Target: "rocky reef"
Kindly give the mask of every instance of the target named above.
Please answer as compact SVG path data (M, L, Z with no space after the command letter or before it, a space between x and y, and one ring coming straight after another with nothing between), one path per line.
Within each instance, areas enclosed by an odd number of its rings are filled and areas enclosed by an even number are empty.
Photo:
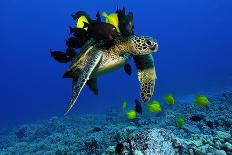
M25 124L10 130L7 134L0 134L0 155L23 154L74 155L78 154L83 155L89 155L93 154L100 155L104 154L112 155L116 154L153 155L232 155L232 92L228 92L209 97L210 104L205 108L201 108L194 106L190 99L188 103L182 101L178 101L172 106L162 105L163 112L159 114L149 113L144 106L144 113L135 120L127 120L124 116L122 110L113 108L106 111L106 115L88 115L61 117L52 117L51 119L32 124ZM185 119L185 124L180 127L176 125L176 119L180 113Z

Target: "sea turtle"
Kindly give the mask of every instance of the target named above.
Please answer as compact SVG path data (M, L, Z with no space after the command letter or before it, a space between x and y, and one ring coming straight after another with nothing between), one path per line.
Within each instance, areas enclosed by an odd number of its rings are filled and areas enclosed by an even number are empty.
M114 40L114 44L111 44L111 46L106 48L105 45L107 45L107 41L97 41L93 39L87 41L85 45L81 49L79 53L73 61L71 65L67 71L64 75L64 78L72 78L72 95L71 100L66 110L65 115L69 112L74 105L80 93L84 86L88 81L89 86L97 86L97 78L98 76L114 70L121 67L125 64L133 57L135 63L138 70L138 77L140 84L140 94L143 101L145 103L149 101L153 93L156 77L156 76L152 54L150 53L158 51L158 46L157 42L153 38L146 36L139 36L133 35L128 37L122 36L117 36Z

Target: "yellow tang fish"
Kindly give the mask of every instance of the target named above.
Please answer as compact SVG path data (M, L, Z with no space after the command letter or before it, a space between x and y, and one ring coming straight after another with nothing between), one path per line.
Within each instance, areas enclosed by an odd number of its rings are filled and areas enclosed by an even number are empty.
M136 114L135 110L132 109L127 112L126 113L126 117L129 119L135 119L137 116L137 112Z
M152 101L149 105L148 103L148 108L150 112L161 112L162 110L160 105L159 102L154 100L155 101Z
M209 102L206 96L202 95L197 95L194 100L195 104L200 107L205 107Z
M106 18L106 23L108 23L114 25L117 29L118 32L120 32L118 25L119 25L118 17L117 13L112 13L108 15L105 11L104 13L103 11L102 16Z
M80 16L77 21L76 27L79 28L83 28L84 26L84 21L85 23L89 23L89 22L85 16ZM83 29L87 30L87 26L86 28Z
M180 115L177 120L177 122L176 120L177 126L182 127L184 124L185 123L184 118L182 115Z
M164 98L167 104L170 105L174 105L174 98L172 94L169 94L164 97Z
M128 102L124 101L122 107L124 109L126 109L127 105L127 103Z

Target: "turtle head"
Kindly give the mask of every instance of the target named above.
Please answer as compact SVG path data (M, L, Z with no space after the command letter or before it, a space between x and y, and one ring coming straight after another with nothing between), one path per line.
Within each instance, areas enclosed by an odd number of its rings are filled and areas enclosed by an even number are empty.
M146 36L132 36L132 38L133 50L132 50L134 55L142 55L149 54L153 52L157 52L158 48L158 44L156 40L150 37Z

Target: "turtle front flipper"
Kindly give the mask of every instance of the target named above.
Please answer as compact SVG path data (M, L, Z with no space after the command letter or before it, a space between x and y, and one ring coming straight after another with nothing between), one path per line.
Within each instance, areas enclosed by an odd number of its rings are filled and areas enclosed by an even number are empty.
M143 102L145 103L149 101L153 94L155 84L156 76L155 68L153 58L151 54L146 54L148 55L141 55L133 56L133 58L135 62L136 66L138 70L138 77L140 84L140 95Z
M102 57L103 53L102 51L93 51L91 55L87 61L87 62L81 73L77 79L74 75L73 80L72 97L70 102L66 110L65 115L67 115L70 110L71 110L75 103L81 91L86 83L89 79L89 78L96 67L99 63Z

